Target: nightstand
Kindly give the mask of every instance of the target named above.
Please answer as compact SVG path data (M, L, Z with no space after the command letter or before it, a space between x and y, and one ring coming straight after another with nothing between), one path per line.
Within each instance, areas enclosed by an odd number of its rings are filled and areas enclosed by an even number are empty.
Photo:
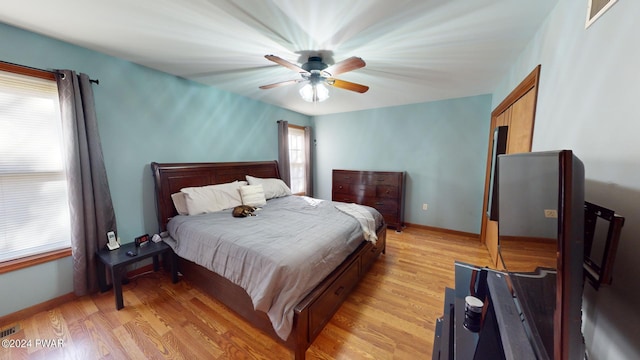
M169 245L161 241L157 243L149 241L146 246L136 247L134 242L121 245L119 249L113 250L103 249L96 252L97 256L101 263L98 266L98 274L100 289L103 293L109 289L106 283L106 267L110 271L112 279L116 305L116 310L124 308L122 292L122 277L126 270L126 266L148 258L153 256L153 267L154 271L158 271L159 267L159 255L168 256L170 261L172 280L175 284L178 280L177 261L177 257ZM138 252L136 256L132 256L126 255L128 251Z

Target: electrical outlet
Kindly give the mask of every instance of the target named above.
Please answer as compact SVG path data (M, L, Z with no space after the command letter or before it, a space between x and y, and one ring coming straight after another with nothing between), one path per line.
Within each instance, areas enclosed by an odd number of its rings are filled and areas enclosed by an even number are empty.
M551 209L544 209L544 214L545 218L558 218L557 210Z
M424 203L422 206L422 210L427 211L428 207L428 204Z

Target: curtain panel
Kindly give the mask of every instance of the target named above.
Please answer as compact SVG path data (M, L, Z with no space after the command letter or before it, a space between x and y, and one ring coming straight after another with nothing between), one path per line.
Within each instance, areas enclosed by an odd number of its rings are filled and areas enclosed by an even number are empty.
M310 126L304 127L305 139L305 182L306 188L305 192L307 196L313 197L313 183L312 160L312 130Z
M284 120L278 120L278 164L280 175L283 181L289 186L291 186L289 149L288 132L288 122Z
M78 74L69 70L57 70L56 75L59 92L64 141L65 145L66 168L69 191L69 202L71 217L71 242L73 262L74 294L81 296L98 290L96 250L103 248L107 242L106 233L111 230L116 231L116 220L109 188L97 123L93 92L89 77L85 74Z

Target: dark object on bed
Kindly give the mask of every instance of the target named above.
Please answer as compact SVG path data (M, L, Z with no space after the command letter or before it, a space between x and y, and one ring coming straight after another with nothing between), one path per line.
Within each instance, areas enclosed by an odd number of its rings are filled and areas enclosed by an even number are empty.
M380 253L384 253L386 240L386 225L382 225L377 231L378 240L375 246L365 241L295 307L292 333L284 344L294 352L296 360L304 359L307 349L359 281L366 273ZM185 187L201 186L231 182L237 180L245 180L246 175L263 178L280 178L276 161L260 162L208 163L176 163L168 164L150 163L155 180L157 211L160 231L165 231L168 220L177 214L170 195ZM181 258L179 265L184 278L192 285L197 287L218 300L250 322L253 326L270 335L273 339L282 342L275 332L266 314L255 310L248 294L239 286L211 271L190 261Z
M255 207L246 205L240 205L235 207L232 211L232 216L235 217L240 217L255 216L254 212L256 209Z

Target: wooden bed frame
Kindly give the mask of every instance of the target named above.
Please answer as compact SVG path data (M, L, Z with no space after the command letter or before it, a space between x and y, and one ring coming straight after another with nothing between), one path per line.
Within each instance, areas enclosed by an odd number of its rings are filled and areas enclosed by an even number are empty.
M295 306L292 331L285 342L277 336L265 312L254 310L252 302L245 290L219 275L190 261L179 258L179 268L184 278L192 285L218 300L244 318L255 327L263 331L292 350L296 360L304 360L307 349L380 254L385 252L386 238L386 223L377 230L378 241L375 246L365 241L299 303ZM280 178L277 161L256 162L202 163L150 163L155 182L157 213L160 231L165 231L168 220L177 214L170 195L179 192L181 188L231 182L237 180L245 180L245 175L263 178Z

